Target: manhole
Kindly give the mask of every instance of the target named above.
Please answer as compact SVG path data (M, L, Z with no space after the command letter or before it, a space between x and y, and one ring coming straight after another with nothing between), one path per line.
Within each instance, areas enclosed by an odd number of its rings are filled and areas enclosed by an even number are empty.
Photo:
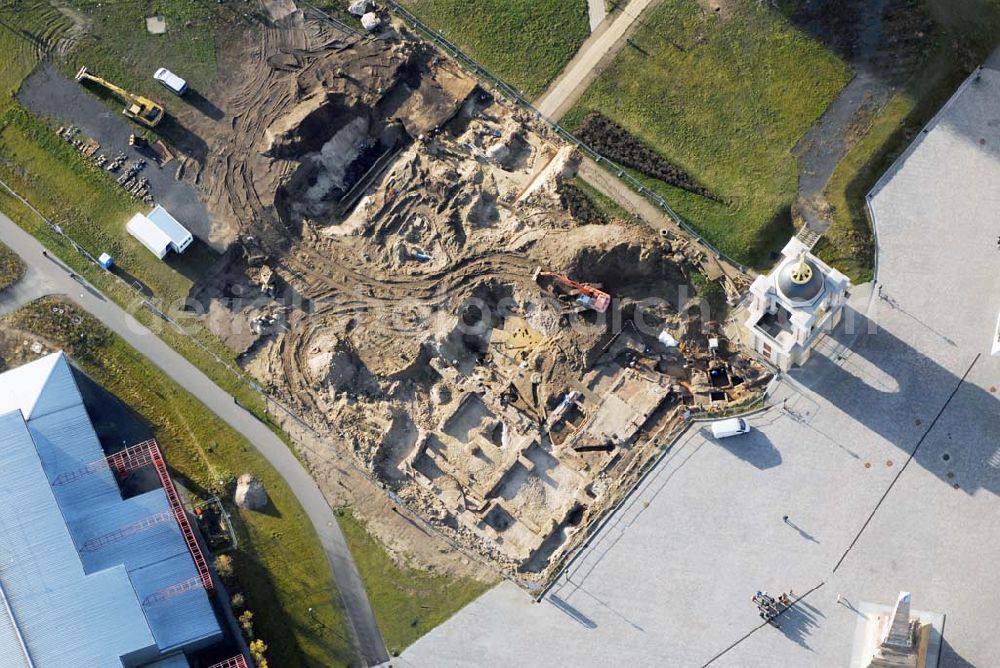
M945 452L942 456L942 459L945 461L949 461L950 459L950 454L946 453Z
M864 466L866 469L871 468L871 463L869 462L865 462Z
M950 479L954 478L955 474L952 472L948 472L946 475L946 477Z
M890 467L893 466L893 461L891 460L887 460L886 463L886 467Z
M916 425L919 426L923 423L922 422L920 419L916 419L915 422Z
M997 387L995 386L991 386L988 390L992 393L996 393L997 391Z
M953 486L954 489L959 489L960 487L959 483L954 483Z

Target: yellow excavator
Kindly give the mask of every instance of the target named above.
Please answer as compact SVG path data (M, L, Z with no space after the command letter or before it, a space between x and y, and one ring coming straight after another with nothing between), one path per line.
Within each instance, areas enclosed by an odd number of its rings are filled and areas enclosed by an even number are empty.
M135 120L146 127L155 127L162 119L164 115L164 108L158 103L148 98L134 94L112 83L89 72L85 65L76 73L75 80L79 82L90 81L104 88L126 103L122 113L127 117Z

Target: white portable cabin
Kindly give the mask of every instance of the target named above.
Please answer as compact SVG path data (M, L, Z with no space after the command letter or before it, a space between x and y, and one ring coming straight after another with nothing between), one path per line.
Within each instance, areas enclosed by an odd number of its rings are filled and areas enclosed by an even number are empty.
M180 255L193 242L193 235L161 206L157 205L148 215L137 213L127 224L127 231L157 257L163 259L171 249Z

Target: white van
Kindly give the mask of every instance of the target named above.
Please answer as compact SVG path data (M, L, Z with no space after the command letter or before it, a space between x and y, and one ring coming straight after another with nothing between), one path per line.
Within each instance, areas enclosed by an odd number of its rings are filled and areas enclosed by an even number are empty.
M154 74L154 79L160 83L176 95L180 96L184 94L188 87L186 81L165 68L159 68Z
M742 418L730 418L728 419L720 420L712 423L712 433L715 438L719 439L746 433L751 429L746 420Z

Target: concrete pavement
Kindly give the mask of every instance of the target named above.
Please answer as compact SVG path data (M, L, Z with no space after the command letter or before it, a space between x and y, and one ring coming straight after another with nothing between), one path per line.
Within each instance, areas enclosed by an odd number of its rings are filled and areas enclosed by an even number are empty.
M52 294L54 287L45 277L39 269L29 264L26 268L23 276L15 283L0 291L0 316L5 315L41 297Z
M7 217L0 213L0 238L25 261L29 268L28 278L37 284L20 287L11 303L39 292L64 294L120 336L176 382L197 397L214 413L249 440L287 482L315 528L330 565L345 608L351 633L362 660L368 665L375 665L389 660L387 652L355 563L334 514L315 482L289 449L269 428L235 403L232 396L221 389L197 368L116 304L93 289L85 287L72 278L62 264L43 255L44 246Z

